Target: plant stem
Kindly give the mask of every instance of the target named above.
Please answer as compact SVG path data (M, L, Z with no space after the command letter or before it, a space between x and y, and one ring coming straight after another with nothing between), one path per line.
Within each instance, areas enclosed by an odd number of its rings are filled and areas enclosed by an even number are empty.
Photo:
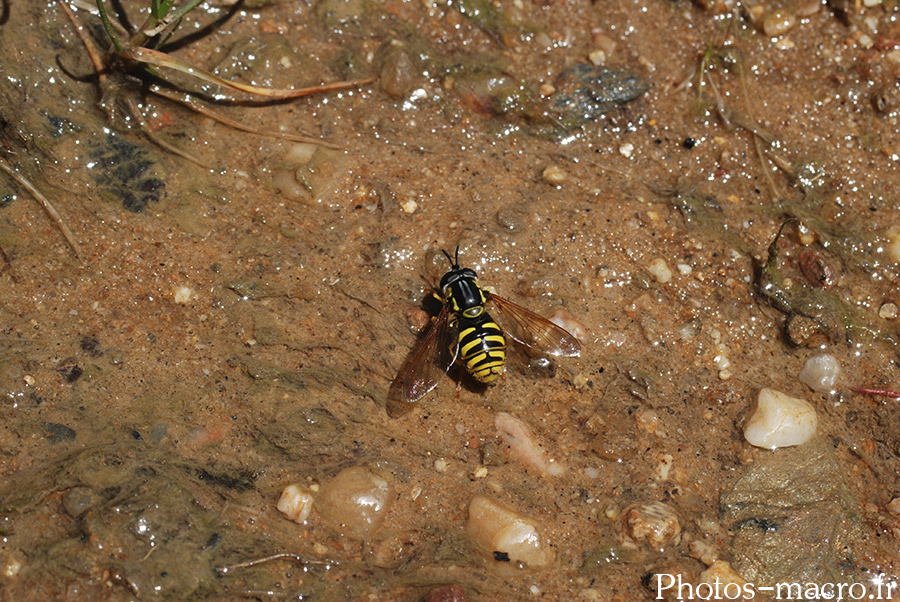
M121 42L116 34L107 14L103 0L98 0L96 2L103 26L107 34L110 38L117 53L122 52L122 46Z

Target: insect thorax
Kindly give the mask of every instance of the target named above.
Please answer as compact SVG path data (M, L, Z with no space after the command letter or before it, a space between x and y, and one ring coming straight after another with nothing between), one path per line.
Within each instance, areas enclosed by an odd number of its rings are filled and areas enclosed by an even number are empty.
M484 293L475 280L474 277L470 278L463 277L452 282L445 287L443 292L446 296L449 309L455 313L470 318L478 317L483 309L486 299Z

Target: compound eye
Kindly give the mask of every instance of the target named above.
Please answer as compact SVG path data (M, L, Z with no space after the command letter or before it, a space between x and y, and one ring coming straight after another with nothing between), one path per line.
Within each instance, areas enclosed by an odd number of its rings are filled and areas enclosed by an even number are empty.
M483 307L471 307L473 308L468 308L463 311L463 315L467 318L475 318L481 315L483 311Z

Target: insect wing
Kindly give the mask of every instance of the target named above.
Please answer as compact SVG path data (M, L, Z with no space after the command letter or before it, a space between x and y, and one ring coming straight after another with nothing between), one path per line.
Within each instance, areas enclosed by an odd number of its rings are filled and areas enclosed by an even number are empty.
M543 317L499 296L491 294L490 298L494 303L497 309L493 316L506 334L518 343L544 354L568 357L579 356L581 351L581 344L572 334Z
M416 402L437 386L455 360L458 352L459 343L458 338L458 327L455 320L450 320L451 313L445 306L415 352L412 360L406 368L402 381L402 391L404 399L409 402Z

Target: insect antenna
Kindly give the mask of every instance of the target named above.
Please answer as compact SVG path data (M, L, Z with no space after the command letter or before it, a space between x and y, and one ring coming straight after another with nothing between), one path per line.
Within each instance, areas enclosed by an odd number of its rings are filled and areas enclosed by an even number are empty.
M459 268L458 257L459 249L459 245L457 245L455 253L455 261L450 255L447 251L442 249L443 254L445 255L453 268Z

